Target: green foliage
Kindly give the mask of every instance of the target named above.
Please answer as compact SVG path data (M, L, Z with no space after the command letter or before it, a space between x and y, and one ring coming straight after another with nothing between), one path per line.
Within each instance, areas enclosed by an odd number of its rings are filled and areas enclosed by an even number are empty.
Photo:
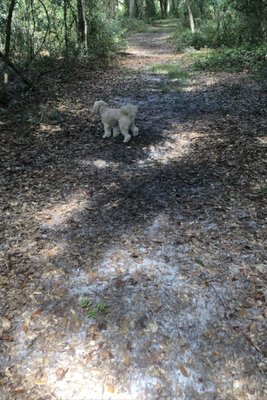
M90 308L92 305L92 301L90 299L86 298L82 298L80 301L79 305L83 308Z
M101 303L97 304L97 310L101 312L105 312L107 309L107 305L104 303Z
M107 311L107 306L105 303L101 303L93 304L92 300L86 297L85 297L81 299L79 303L80 307L84 308L86 312L86 315L90 318L94 318L96 317L98 313L103 313Z
M174 41L176 48L177 51L183 51L189 48L193 48L198 50L206 45L206 39L203 33L199 31L197 31L194 33L187 29L186 30L180 27L179 28L175 30L173 41Z
M52 67L61 60L60 63L67 65L74 60L94 59L108 60L126 47L125 34L135 32L146 32L150 29L149 22L153 21L159 14L163 3L158 0L135 0L135 12L136 18L126 18L125 15L129 15L129 0L118 2L114 0L88 0L78 1L49 0L35 1L24 0L16 2L11 24L10 49L10 55L17 65L28 70L35 67L34 63L41 68ZM174 42L178 51L183 51L189 49L198 50L206 47L211 48L226 47L231 48L253 46L259 48L266 35L266 19L265 15L266 7L263 0L250 1L246 0L197 0L189 2L195 22L196 29L193 34L189 29L188 9L184 0L171 1L171 9L170 14L178 17L180 21L172 20L176 25L174 37ZM0 47L3 52L7 35L6 24L11 0L1 0L0 5ZM251 55L241 54L228 54L230 64L250 64Z
M182 70L181 70L177 64L156 64L158 65L154 65L151 69L153 73L158 73L168 75L169 78L174 79L185 80L189 78L189 74L188 71Z
M125 49L128 44L124 38L125 30L121 25L120 20L109 20L103 15L99 14L91 18L88 22L88 49L89 57L94 58L109 58L119 52Z
M123 32L124 33L135 33L133 32L143 33L147 32L149 26L145 21L138 19L126 17L121 17L119 20L120 25Z
M265 43L255 48L249 47L241 47L233 49L229 48L223 48L215 50L205 50L192 54L195 69L207 70L224 71L241 71L245 69L252 71L261 71L266 70L266 64L267 44Z
M248 0L219 0L215 2L212 0L205 0L191 3L192 10L196 27L196 30L193 34L189 29L189 19L184 2L178 2L179 14L180 21L176 28L174 36L174 41L179 52L191 47L197 50L205 47L216 48L224 46L229 48L239 46L258 45L263 42L267 32L266 23L266 6L264 18L264 4L262 0L246 1Z
M37 61L39 66L48 62L49 59L57 59L66 57L70 60L78 60L80 55L91 58L109 58L126 47L126 42L123 38L124 30L116 16L116 3L104 0L83 1L86 39L81 52L81 46L78 39L77 23L78 17L77 1L73 2L67 2L66 14L64 15L63 1L52 1L44 0L41 2L17 1L12 18L11 46L10 57L23 67ZM0 48L4 49L5 45L5 22L8 14L9 0L3 0L0 6L0 38Z

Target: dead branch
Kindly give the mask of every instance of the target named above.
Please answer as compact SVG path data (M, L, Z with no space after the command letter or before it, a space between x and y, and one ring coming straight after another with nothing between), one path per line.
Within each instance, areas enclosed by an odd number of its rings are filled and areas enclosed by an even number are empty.
M21 71L9 58L5 57L5 56L0 50L0 59L2 59L5 64L14 71L25 84L30 88L33 86L33 83L26 77L24 75Z

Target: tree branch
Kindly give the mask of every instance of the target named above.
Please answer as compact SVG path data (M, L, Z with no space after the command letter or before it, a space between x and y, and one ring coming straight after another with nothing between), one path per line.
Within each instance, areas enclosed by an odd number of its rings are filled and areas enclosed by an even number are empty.
M25 77L18 67L8 58L0 51L0 59L2 59L5 64L14 71L25 84L30 88L31 88L33 84L29 79Z

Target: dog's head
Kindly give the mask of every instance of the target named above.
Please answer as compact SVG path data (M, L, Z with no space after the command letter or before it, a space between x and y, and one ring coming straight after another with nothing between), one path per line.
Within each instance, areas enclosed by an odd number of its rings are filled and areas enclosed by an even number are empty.
M107 103L103 102L105 101L100 100L98 101L97 101L94 103L93 110L94 113L98 113L100 116L102 109L103 111L103 108L107 107Z
M136 106L132 104L126 104L126 105L121 108L123 109L121 109L123 113L132 117L135 117L137 113L138 110Z

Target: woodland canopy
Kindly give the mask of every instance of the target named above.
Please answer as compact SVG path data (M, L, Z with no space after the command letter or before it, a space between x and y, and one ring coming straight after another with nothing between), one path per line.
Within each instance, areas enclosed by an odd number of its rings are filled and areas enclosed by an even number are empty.
M215 48L226 46L232 48L248 47L260 47L266 38L266 3L262 0L107 0L3 0L0 5L0 48L2 84L8 82L10 70L22 79L27 86L32 84L36 63L48 63L48 60L59 60L64 66L75 60L108 60L126 47L125 36L129 30L145 29L147 23L151 23L156 19L175 18L176 30L174 39L178 51L188 48L200 49L204 47ZM260 52L260 57L267 50L263 48Z

